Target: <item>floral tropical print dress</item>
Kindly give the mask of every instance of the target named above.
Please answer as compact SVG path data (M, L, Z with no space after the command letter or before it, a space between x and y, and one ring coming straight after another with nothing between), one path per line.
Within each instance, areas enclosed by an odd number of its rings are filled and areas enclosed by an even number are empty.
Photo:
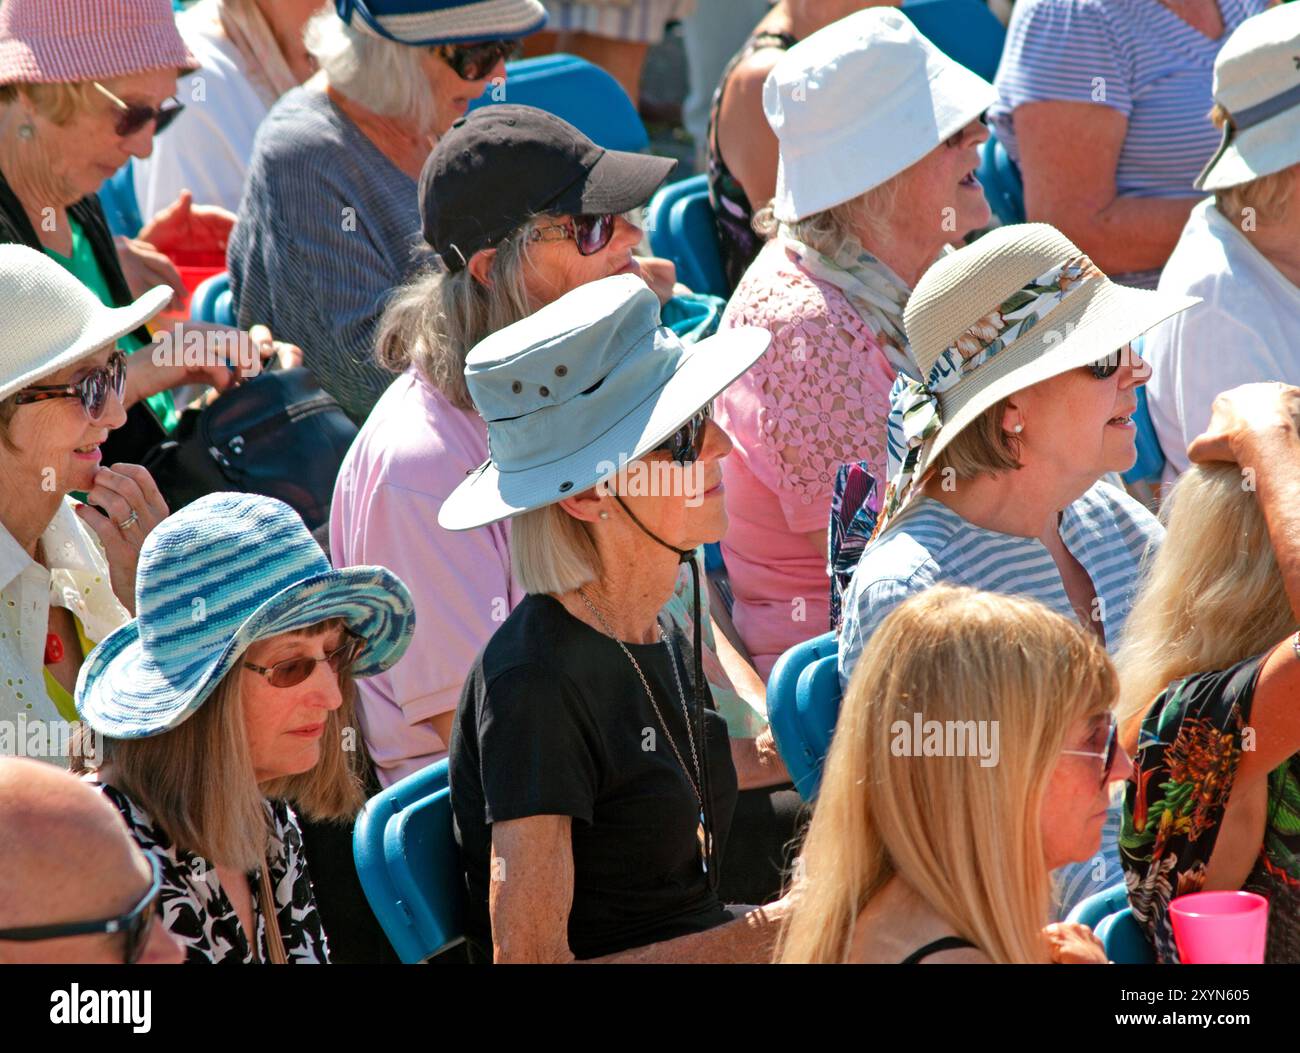
M1173 897L1201 890L1237 771L1259 672L1266 655L1259 655L1222 671L1198 674L1173 683L1158 698L1142 722L1133 777L1127 786L1120 842L1120 852L1132 912L1153 943L1160 963L1179 962L1168 906ZM1300 962L1300 759L1296 754L1269 774L1264 836L1256 862L1241 888L1268 897L1270 910L1266 955L1267 962Z

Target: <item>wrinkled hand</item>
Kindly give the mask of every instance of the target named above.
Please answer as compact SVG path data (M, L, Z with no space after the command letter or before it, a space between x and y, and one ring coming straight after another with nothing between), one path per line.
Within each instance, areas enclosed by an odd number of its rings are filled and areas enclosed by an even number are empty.
M252 326L247 333L211 323L187 322L156 334L154 346L127 357L126 393L122 402L128 407L150 395L188 385L201 384L223 391L258 374L273 356L283 368L302 364L302 350L295 345L276 341L265 325ZM205 333L204 353L196 358L188 349L195 331Z
M172 287L173 297L167 308L178 309L186 293L182 281L176 268L169 259L154 246L141 239L133 239L119 236L114 239L119 261L132 296L137 299L151 289L159 285Z
M237 217L233 213L216 206L195 206L190 190L182 190L178 198L174 203L158 212L140 231L138 237L169 257L183 260L186 256L219 254L225 256L228 242Z
M644 280L660 300L661 304L666 304L675 295L676 275L676 266L671 260L655 257L638 257L636 261Z
M1047 944L1052 963L1059 964L1108 964L1108 959L1101 941L1088 926L1071 922L1049 924L1043 930L1043 938Z
M104 549L109 566L111 587L121 603L134 617L136 572L141 546L151 530L169 514L169 510L149 472L140 465L119 463L97 469L86 503L76 506L76 513L98 537ZM104 509L105 515L91 505Z
M1212 417L1205 431L1188 445L1188 457L1193 463L1224 462L1241 463L1244 446L1253 435L1273 430L1296 429L1300 418L1300 388L1276 382L1262 382L1241 385L1220 394L1212 403Z

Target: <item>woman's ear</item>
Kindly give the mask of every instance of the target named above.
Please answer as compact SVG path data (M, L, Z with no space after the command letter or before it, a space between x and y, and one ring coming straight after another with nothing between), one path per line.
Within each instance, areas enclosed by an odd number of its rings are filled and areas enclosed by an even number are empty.
M1004 411L1001 424L1003 432L1015 435L1021 434L1024 428L1024 415L1022 410L1015 401L1009 401Z
M609 507L612 500L604 483L598 485L574 496L563 499L559 504L564 511L576 519L586 523L609 518Z
M497 251L495 248L486 248L475 252L471 257L468 264L468 268L474 280L485 287L491 287L493 283L492 271Z

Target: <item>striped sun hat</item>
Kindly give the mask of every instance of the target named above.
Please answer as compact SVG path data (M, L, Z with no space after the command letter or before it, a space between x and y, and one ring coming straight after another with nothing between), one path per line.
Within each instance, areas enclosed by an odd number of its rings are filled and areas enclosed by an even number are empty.
M141 550L136 582L138 617L111 633L85 660L78 678L75 703L83 720L103 736L121 739L150 737L171 730L196 711L253 642L339 617L366 644L353 667L354 676L367 677L385 671L404 654L415 628L413 601L404 584L387 569L371 565L334 570L296 512L279 500L250 494L218 493L201 498L164 520L150 533Z
M186 72L196 70L199 64L178 33L170 0L0 0L0 85L15 83L66 83L126 76L149 70L172 68Z
M335 0L336 11L344 22L401 43L423 46L519 38L542 29L548 18L539 0Z

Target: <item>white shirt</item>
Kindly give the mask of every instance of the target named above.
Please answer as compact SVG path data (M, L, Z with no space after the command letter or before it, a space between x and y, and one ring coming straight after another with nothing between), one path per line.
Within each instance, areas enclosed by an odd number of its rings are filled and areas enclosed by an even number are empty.
M1209 425L1213 399L1223 391L1248 382L1281 381L1300 385L1300 289L1283 275L1208 198L1193 209L1158 286L1161 291L1200 296L1204 302L1170 318L1146 334L1142 353L1154 371L1146 387L1150 415L1167 461L1164 478L1167 483L1189 467L1186 445Z
M53 701L47 696L44 677L44 652L51 604L66 608L78 619L87 638L97 643L131 617L112 591L108 563L96 537L74 512L72 498L65 498L40 540L48 568L34 561L7 530L0 526L0 753L23 752L14 745L36 721L62 721Z
M223 33L219 24L204 4L176 17L177 27L201 68L179 79L177 97L186 109L162 134L155 137L151 157L134 161L134 183L141 216L146 222L161 209L173 204L182 189L191 189L195 204L220 206L237 213L255 134L269 109L249 82L243 57Z

